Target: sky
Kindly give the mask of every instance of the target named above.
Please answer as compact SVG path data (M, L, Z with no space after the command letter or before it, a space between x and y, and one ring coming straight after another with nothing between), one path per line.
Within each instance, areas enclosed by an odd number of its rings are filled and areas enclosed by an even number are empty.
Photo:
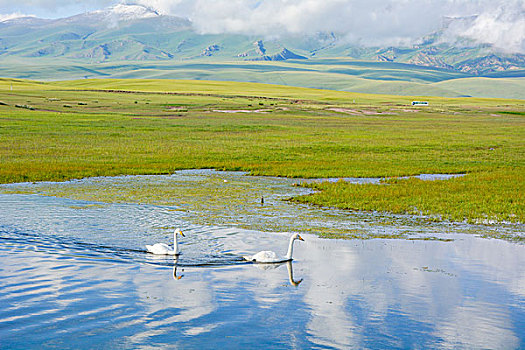
M200 33L234 33L263 35L269 37L285 34L314 34L320 32L335 32L352 42L365 45L394 45L413 44L422 37L443 27L444 23L449 23L444 37L453 42L462 36L478 42L491 44L505 51L525 53L525 0L98 0L82 1L60 0L0 0L0 20L14 16L29 15L46 18L59 18L104 8L119 4L140 4L156 10L160 13L190 18ZM458 20L450 21L450 17Z

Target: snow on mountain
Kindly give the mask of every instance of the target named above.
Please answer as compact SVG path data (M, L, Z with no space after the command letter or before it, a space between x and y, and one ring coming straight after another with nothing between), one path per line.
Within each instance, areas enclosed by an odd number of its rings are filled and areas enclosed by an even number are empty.
M4 15L0 15L0 24L5 25L33 25L45 23L50 22L51 20L39 18L31 15L16 14Z
M131 20L157 17L161 15L158 11L152 9L141 5L134 5L118 4L102 10L92 12L90 13L96 15L100 14L104 16L111 17L116 17L120 20L124 21Z
M11 14L0 14L0 23L14 20L21 18L30 17L34 17L18 13L13 13Z

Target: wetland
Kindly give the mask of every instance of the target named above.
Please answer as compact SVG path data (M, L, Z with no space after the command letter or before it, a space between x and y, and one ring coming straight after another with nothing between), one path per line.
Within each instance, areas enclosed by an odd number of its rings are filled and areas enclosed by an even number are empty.
M424 98L431 104L424 108L411 108L409 98L239 83L154 80L92 80L45 83L0 78L0 348L218 348L524 348L525 291L525 211L524 104L522 100ZM244 263L241 257L264 249L285 253L289 235L298 231L306 241L296 242L293 263L274 265ZM145 245L158 242L170 243L175 228L184 230L179 258L159 257L146 253Z
M504 240L482 238L495 228L481 225L433 223L416 217L358 213L293 203L282 199L311 190L293 185L298 179L248 176L242 173L194 170L177 172L168 176L133 176L93 178L62 183L32 183L5 185L12 192L0 194L0 258L2 262L0 273L0 335L5 348L25 348L29 346L71 348L142 348L151 346L169 348L234 348L257 347L288 348L520 348L525 345L522 329L525 319L524 270L525 246ZM300 231L305 241L296 243L293 263L265 265L247 263L242 260L243 255L266 249L284 254L291 231ZM178 258L158 256L146 253L145 244L171 241L173 229L181 227L186 236L179 240L182 253ZM151 187L167 189L155 205L133 195ZM518 224L499 228L513 235L523 235L523 227ZM337 232L336 239L321 238L321 232Z

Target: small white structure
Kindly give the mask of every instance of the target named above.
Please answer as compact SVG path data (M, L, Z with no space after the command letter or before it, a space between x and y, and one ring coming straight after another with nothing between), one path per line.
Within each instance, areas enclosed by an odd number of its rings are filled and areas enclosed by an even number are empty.
M430 104L426 101L412 101L411 104L413 106L427 106Z

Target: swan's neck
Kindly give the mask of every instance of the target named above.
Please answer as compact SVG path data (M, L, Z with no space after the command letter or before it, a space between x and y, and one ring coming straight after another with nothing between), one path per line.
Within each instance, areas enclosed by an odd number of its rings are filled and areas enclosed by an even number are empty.
M175 232L174 235L174 251L177 255L179 253L178 240L177 236L177 232Z
M293 249L294 237L291 237L290 240L288 250L286 257L286 258L290 260L291 258L292 260Z

